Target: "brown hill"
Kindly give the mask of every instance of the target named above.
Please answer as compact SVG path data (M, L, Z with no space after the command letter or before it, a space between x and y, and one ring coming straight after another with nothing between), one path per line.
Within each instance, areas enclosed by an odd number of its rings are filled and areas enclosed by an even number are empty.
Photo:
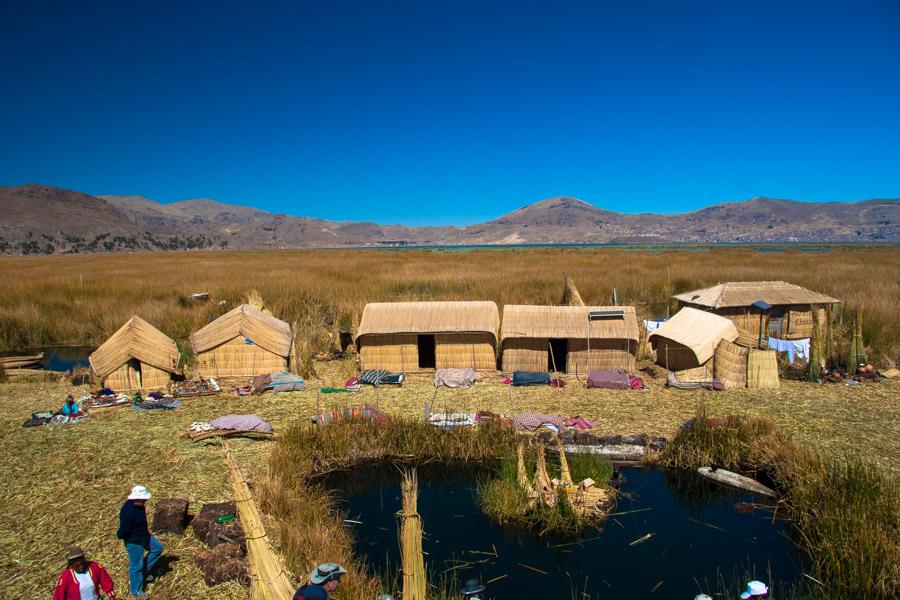
M213 248L282 248L408 245L445 245L698 242L807 242L900 241L900 200L871 200L849 203L815 203L763 198L719 204L688 213L667 215L616 213L571 197L555 197L522 207L492 221L464 227L413 227L362 222L338 222L276 214L245 206L220 203L206 198L165 204L139 196L93 196L47 186L31 185L0 188L0 251L7 253L36 253Z

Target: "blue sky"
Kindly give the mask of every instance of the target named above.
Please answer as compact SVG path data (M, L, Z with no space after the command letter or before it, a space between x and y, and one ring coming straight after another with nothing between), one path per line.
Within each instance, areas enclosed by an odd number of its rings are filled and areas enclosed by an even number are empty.
M3 2L0 10L0 186L39 182L99 194L138 194L162 201L207 197L295 215L417 224L465 224L488 219L549 196L571 195L608 209L630 212L675 212L760 195L813 201L900 197L900 2L713 1L477 2L331 1L274 3Z

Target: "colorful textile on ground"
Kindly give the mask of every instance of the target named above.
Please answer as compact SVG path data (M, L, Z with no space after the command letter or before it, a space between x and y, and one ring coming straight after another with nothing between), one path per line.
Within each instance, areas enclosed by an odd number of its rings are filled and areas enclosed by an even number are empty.
M467 388L472 387L475 383L475 370L471 368L455 368L451 369L436 369L434 377L434 385L436 388L442 386L450 388Z
M566 425L566 420L562 416L539 413L530 412L520 414L513 419L513 427L518 431L534 431L542 426L550 425L558 431L564 429Z
M236 387L232 389L231 393L234 395L239 397L251 395L253 392L253 387L249 385L244 386Z
M616 369L611 371L596 370L589 373L587 383L587 388L614 389L631 389L628 373L622 369Z
M680 382L673 372L669 372L667 376L667 387L672 387L678 389L683 389L687 390L692 389L697 389L701 388L711 390L720 391L725 389L724 385L720 381L715 379L707 382Z
M345 388L324 387L319 389L319 392L324 394L341 393L349 393L353 391L353 390Z
M630 388L634 390L640 390L647 389L642 379L636 376L630 375L628 376Z
M288 372L280 372L271 375L271 380L270 389L276 392L300 391L304 390L305 384L304 379L301 377Z
M344 386L346 390L353 391L358 391L362 388L359 379L356 377L351 377L345 382Z
M522 386L541 385L548 385L550 381L550 377L549 373L541 372L533 372L517 371L513 373L512 381L512 385L516 387Z
M549 384L550 386L556 388L562 388L566 386L566 384L565 380L559 378L555 378L551 380L550 379Z
M384 421L385 417L384 413L366 403L363 408L356 407L340 410L320 412L311 419L313 423L320 426L324 426L339 421L351 419L357 419L370 420L379 423Z
M265 433L272 433L273 430L271 425L259 417L251 414L247 415L230 414L217 418L210 422L211 426L216 429L224 429L244 431L255 431Z
M137 411L158 410L171 410L181 407L183 401L174 399L170 397L164 397L160 399L148 399L141 402L136 402L132 404L133 410Z
M476 417L475 413L430 413L427 423L444 428L450 428L462 426L471 426L476 424Z
M404 373L392 373L385 370L366 370L359 375L358 380L361 383L376 386L386 384L397 385L401 385L405 379Z

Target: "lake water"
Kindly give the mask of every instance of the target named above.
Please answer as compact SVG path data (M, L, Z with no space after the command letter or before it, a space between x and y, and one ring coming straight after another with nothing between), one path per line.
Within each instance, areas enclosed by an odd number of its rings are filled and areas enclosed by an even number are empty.
M89 367L88 357L94 349L89 347L45 347L37 350L36 352L43 352L42 368L45 370L56 371L67 371L74 368L85 367Z
M434 575L450 569L462 580L474 577L489 583L487 597L496 599L535 598L692 598L696 593L717 591L717 581L721 578L730 583L751 573L767 582L797 583L806 561L791 540L791 525L772 518L772 510L740 508L740 503L764 503L760 497L719 486L690 472L628 467L621 469L620 497L612 515L600 528L575 537L539 536L493 523L478 508L472 474L420 471L419 510L424 522L426 565ZM359 468L325 482L342 497L348 518L363 522L352 526L356 537L356 549L377 572L400 564L396 515L401 506L398 474ZM472 552L491 552L496 545L497 557ZM485 561L454 570L454 566ZM647 541L633 543L650 533Z

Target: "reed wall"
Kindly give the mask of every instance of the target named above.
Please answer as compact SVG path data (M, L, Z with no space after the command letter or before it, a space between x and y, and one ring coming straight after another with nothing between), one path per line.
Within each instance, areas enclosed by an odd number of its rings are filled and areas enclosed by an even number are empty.
M472 368L476 370L497 370L497 362L494 334L486 333L447 333L435 335L436 351L436 368Z
M276 373L287 370L287 359L271 352L255 344L246 343L244 336L238 336L205 352L197 354L195 361L196 370L203 377L247 377L260 374Z
M583 374L593 370L611 370L620 368L632 373L635 369L635 357L638 347L638 342L634 340L606 339L590 341L590 351L588 351L588 344L586 339L580 338L569 338L568 344L567 373L572 374L578 373Z
M418 370L418 355L417 336L413 334L372 334L361 337L358 341L360 368L364 370L373 369L381 369L391 371L410 372Z

